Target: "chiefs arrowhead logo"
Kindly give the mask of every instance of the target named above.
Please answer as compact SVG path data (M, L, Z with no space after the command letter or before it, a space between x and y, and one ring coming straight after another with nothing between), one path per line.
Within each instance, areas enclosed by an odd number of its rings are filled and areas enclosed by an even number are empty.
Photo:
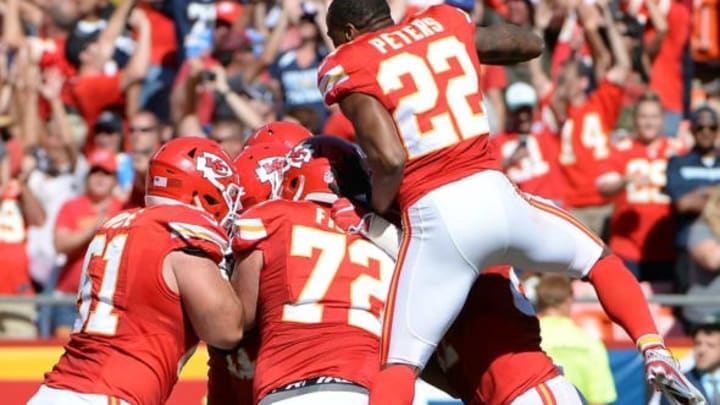
M286 163L289 167L298 168L302 167L302 165L309 162L312 158L313 153L312 149L307 146L300 144L292 149L286 158Z
M277 174L282 172L284 168L285 164L285 156L274 156L259 160L256 170L256 173L261 182L272 182L277 178Z
M222 185L219 180L225 178L232 176L233 171L229 164L222 158L210 152L204 152L201 156L197 158L196 169L202 173L204 178L208 180L215 185L222 189Z

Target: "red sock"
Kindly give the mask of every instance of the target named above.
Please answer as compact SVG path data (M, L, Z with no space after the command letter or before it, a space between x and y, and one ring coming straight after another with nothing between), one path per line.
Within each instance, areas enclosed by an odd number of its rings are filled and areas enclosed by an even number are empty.
M391 365L378 373L374 380L370 390L369 401L369 405L412 405L414 397L414 391L416 376L414 371L411 367L397 364L398 365Z
M621 326L636 343L643 335L658 334L654 321L650 314L647 301L645 298L638 282L617 256L611 255L600 259L593 267L588 276L590 283L594 286L601 304L610 319Z

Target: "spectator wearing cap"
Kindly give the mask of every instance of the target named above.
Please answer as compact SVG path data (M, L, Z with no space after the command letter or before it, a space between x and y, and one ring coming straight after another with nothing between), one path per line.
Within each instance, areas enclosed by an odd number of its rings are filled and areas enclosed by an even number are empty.
M88 158L88 162L90 169L87 176L85 193L66 202L59 211L55 226L54 243L56 251L67 256L65 266L60 269L55 294L59 296L76 296L79 289L82 270L83 259L85 252L97 229L104 221L120 212L122 205L122 201L113 196L113 190L117 182L116 178L118 168L115 154L109 149L95 149ZM62 338L67 338L71 332L77 309L73 306L65 307L57 306L53 314L52 320L55 336Z
M130 156L123 152L124 139L123 134L124 132L122 118L114 112L108 111L104 111L98 118L94 126L94 148L106 149L111 151L116 155L118 170L116 170L118 177L118 185L121 192L125 193L129 192L133 181L133 174L132 161Z
M689 229L691 225L703 211L712 193L720 183L720 157L716 150L715 145L718 140L718 113L710 107L701 107L694 112L691 121L691 130L694 140L694 147L686 155L673 157L668 161L666 193L670 196L677 222L677 230L675 245L677 250L676 271L676 286L682 293L688 288L688 271L689 261L687 248L688 244Z
M562 206L564 194L564 181L557 158L559 154L559 148L557 135L551 132L547 127L536 121L538 100L535 90L529 84L522 82L517 82L508 87L505 96L508 114L508 131L497 135L491 142L501 160L502 166L504 171L512 181L516 183L521 190L553 201Z
M716 318L714 321L701 324L695 326L692 331L693 345L692 355L694 359L694 367L688 372L684 374L688 379L703 395L707 400L709 405L716 405L720 404L720 319ZM660 405L670 405L673 403L664 397L660 400Z
M139 107L139 98L142 80L146 77L150 62L150 40L151 26L145 13L139 8L132 8L134 1L124 0L113 13L106 27L96 40L83 42L77 52L78 56L75 60L78 72L71 85L78 109L90 127L94 124L101 112L112 107L125 109L126 115L132 115ZM119 70L107 68L107 63L110 59L114 41L120 34L126 23L132 28L137 37L135 49L127 65ZM132 86L137 91L129 91Z
M303 2L300 18L296 23L300 39L300 44L280 54L270 68L270 74L273 79L273 85L276 91L282 95L282 111L294 107L308 106L315 109L323 125L327 119L328 113L316 82L318 67L329 52L323 37L320 25L324 18L319 9L312 2Z
M667 182L666 173L668 158L685 152L686 148L679 142L663 136L663 110L658 96L650 92L637 101L633 115L635 134L630 138L626 138L612 148L610 157L605 163L596 184L603 195L613 198L614 209L609 222L609 246L635 275L640 281L673 281L675 252L674 245L675 225L671 210L671 199L664 191Z

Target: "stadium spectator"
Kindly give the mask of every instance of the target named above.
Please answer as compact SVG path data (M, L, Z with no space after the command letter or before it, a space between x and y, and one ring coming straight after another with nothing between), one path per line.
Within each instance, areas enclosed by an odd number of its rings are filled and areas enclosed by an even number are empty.
M635 133L633 137L625 139L612 149L602 174L597 181L598 188L604 196L614 197L614 208L609 225L609 247L622 258L626 265L640 281L673 281L675 227L671 211L670 197L663 192L667 181L666 172L668 158L685 151L679 143L662 136L663 124L663 112L660 100L654 93L648 93L639 100L635 107L634 116Z
M51 115L45 130L40 133L38 145L32 145L38 164L30 174L28 182L29 186L35 195L42 196L40 200L48 219L40 226L31 226L28 230L28 250L30 257L30 270L33 281L41 288L54 288L54 283L47 284L53 271L65 258L56 254L53 243L53 232L56 218L62 203L84 192L84 180L88 169L86 159L78 153L87 128L82 123L74 128L71 119L67 114L61 100L61 93L63 86L63 76L58 68L50 68L45 71L45 79L40 91L44 99L51 105Z
M243 150L244 138L242 128L237 121L231 120L220 120L214 123L209 138L220 144L225 152L233 159Z
M55 291L57 296L75 296L79 288L85 251L99 226L107 219L113 216L121 210L122 202L113 196L113 190L117 182L116 178L118 168L115 154L111 150L103 149L95 149L88 158L89 172L87 176L85 193L66 202L61 208L56 221L54 240L55 249L59 253L67 255L67 260L65 265L60 271ZM69 337L77 312L75 307L57 306L53 315L54 335L59 338L65 339Z
M35 159L30 156L25 156L20 172L9 178L11 174L9 158L0 159L0 294L32 295L34 293L29 272L29 259L26 251L27 239L27 225L41 226L45 220L45 213L39 200L28 186L27 181L31 172L35 165ZM33 338L36 334L34 322L35 313L34 304L22 304L0 303L0 336L12 338Z
M85 41L80 44L77 53L77 58L74 62L79 72L72 83L72 90L79 110L86 122L93 126L102 111L112 107L124 109L127 116L132 116L139 108L140 84L147 74L150 62L150 35L151 27L145 12L138 8L130 9L134 1L124 0L115 11L107 26L97 40ZM133 28L137 36L136 46L132 56L125 67L119 70L106 70L106 63L110 60L113 44L126 22ZM74 58L68 58L72 63Z
M595 187L595 180L599 174L599 167L609 158L610 140L611 132L618 118L626 79L631 67L629 56L622 40L614 24L609 6L605 4L602 9L602 18L605 23L611 46L614 65L601 74L601 81L596 89L587 94L595 74L592 68L577 60L569 60L563 66L558 89L567 108L567 118L561 130L561 147L559 160L568 184L566 196L566 202L573 213L598 235L603 235L605 222L612 208ZM589 36L596 34L597 26L588 24L584 27Z
M691 120L691 129L694 139L694 146L690 152L685 155L671 158L668 162L666 192L671 198L677 221L677 231L675 243L677 251L675 282L676 289L680 292L684 292L688 286L688 272L689 259L687 253L687 247L689 228L691 224L703 210L713 190L720 182L720 160L715 148L715 144L718 139L718 113L710 107L702 107L695 111Z
M610 370L607 351L602 342L594 338L586 332L575 325L570 316L573 299L572 287L569 279L563 275L553 274L544 274L541 279L536 289L538 312L540 318L541 342L542 349L558 364L562 367L564 375L575 385L589 403L594 405L611 403L617 399L613 377Z
M548 127L536 121L538 100L535 90L529 84L522 82L516 82L506 89L505 97L508 114L508 131L500 134L492 139L492 143L501 162L504 171L512 181L518 185L521 190L553 201L562 207L565 190L564 185L564 178L558 163L559 144L557 135L551 132Z
M690 256L690 263L688 271L689 287L688 294L703 296L720 296L720 280L718 276L720 269L720 188L715 188L710 196L700 217L689 227L687 248ZM720 320L720 308L709 306L699 306L686 306L683 312L686 320L693 324L703 324L716 320Z
M160 146L162 142L162 127L156 116L151 111L142 111L131 117L129 128L130 152L130 156L132 160L133 173L133 183L130 194L122 209L136 208L145 206L144 200L146 180L146 176L151 156Z
M177 43L175 33L175 25L172 19L162 13L160 1L138 1L138 6L144 11L152 28L151 33L151 44L150 65L143 83L139 101L139 109L153 112L160 120L167 121L170 117L170 107L168 103L177 68Z
M695 365L692 370L685 374L689 381L697 388L698 388L707 399L709 405L715 405L720 404L720 324L716 319L715 322L703 324L695 327L692 334L693 338L693 354ZM667 398L663 397L660 403L662 405L669 405L673 404Z
M104 111L98 117L93 128L94 137L93 140L93 148L104 149L112 151L116 155L118 170L117 169L119 192L122 195L126 195L130 191L133 180L133 171L131 158L124 151L124 131L122 119L120 116L111 111Z
M310 106L315 109L323 124L327 120L328 113L321 94L317 87L316 79L318 67L329 51L321 28L324 24L324 9L320 9L313 3L304 1L297 24L300 40L299 45L280 54L270 68L270 74L273 78L275 87L283 97L283 110L300 106Z
M691 28L688 8L680 2L676 1L665 2L665 9L661 9L660 2L655 0L644 0L644 4L650 24L646 24L645 41L645 47L652 62L649 78L649 87L659 95L664 109L664 122L663 133L673 137L677 134L683 111L683 75L682 60L689 38Z

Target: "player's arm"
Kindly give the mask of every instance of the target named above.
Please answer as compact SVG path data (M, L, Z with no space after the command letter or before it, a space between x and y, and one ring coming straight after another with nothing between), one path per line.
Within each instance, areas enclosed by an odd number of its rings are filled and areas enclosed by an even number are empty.
M632 64L629 53L625 45L625 43L614 22L612 13L606 1L601 4L602 13L605 23L606 30L609 41L614 63L606 75L607 80L619 85L624 86L628 75L631 72Z
M199 251L172 251L165 259L163 271L164 278L169 287L180 295L185 310L198 337L212 346L224 349L233 349L240 341L243 334L243 312L241 303L228 281L222 277L220 269L214 261Z
M256 314L260 273L264 265L264 256L261 250L257 249L237 259L231 280L233 287L241 298L244 314L244 319L245 329L250 329L254 327L256 319Z
M541 37L530 30L525 29L512 24L507 24L503 23L485 27L477 27L475 35L475 44L480 59L484 64L507 65L527 61L537 57L542 54L544 47L544 43Z
M367 156L369 165L372 171L372 208L380 214L385 213L393 203L399 190L403 175L404 166L407 156L390 113L385 108L376 98L362 93L351 93L340 100L339 104L343 112L353 124L358 142Z

